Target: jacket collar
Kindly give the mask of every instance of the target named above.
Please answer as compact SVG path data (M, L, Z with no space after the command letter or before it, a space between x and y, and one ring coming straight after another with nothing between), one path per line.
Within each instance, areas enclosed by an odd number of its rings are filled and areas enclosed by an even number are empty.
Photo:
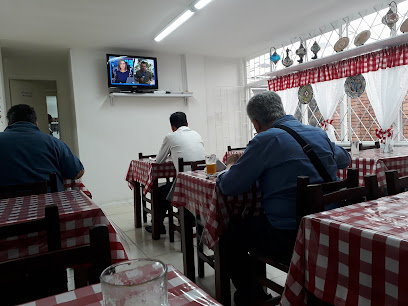
M22 128L26 129L39 130L38 126L30 122L24 121L19 121L7 126L5 130L13 130L17 129Z

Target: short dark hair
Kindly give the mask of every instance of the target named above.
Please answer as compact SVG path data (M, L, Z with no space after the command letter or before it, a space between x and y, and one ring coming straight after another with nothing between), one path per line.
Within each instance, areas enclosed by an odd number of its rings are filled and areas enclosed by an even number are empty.
M172 125L178 129L179 127L183 126L187 126L187 121L186 114L183 112L174 112L170 117L170 121L171 125Z
M13 124L20 121L25 121L30 122L36 124L37 120L37 116L35 111L34 108L26 104L19 104L11 107L8 111L6 116L9 124Z

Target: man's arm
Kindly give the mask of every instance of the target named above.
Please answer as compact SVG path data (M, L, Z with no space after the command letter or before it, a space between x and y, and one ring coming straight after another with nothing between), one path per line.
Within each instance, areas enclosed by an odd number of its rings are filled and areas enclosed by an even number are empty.
M163 141L162 145L159 152L156 157L156 162L159 163L164 163L166 160L170 152L170 142L167 135L166 136Z
M83 176L84 172L84 168L82 164L78 158L73 154L68 146L62 141L58 141L59 145L59 161L60 169L61 173L64 178L73 179L77 179Z
M333 149L334 155L334 159L337 165L338 169L342 169L346 168L350 165L351 159L351 157L349 153L343 148L331 142Z
M220 174L217 179L217 184L224 195L237 195L249 191L252 184L260 177L264 170L264 161L261 155L262 145L254 138L249 144L244 154L239 159L236 164L232 165L230 169Z

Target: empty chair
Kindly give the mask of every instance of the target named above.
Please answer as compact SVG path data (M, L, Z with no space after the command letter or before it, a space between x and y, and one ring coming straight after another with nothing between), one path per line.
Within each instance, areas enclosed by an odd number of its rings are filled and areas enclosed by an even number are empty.
M180 222L180 215L178 209L177 209L172 206L169 210L168 214L169 218L169 233L170 241L174 243L174 232L176 231L180 233L181 233ZM205 160L195 161L184 161L183 158L179 158L178 162L178 166L179 172L184 172L186 166L190 166L192 171L197 170L203 170L205 167ZM179 221L176 225L174 222L174 217Z
M145 186L141 184L141 191L143 214L143 222L146 223L147 221L147 215L148 213L152 215L151 208L150 209L148 208L146 203L150 203L151 206L152 204L151 197L150 199L144 194L144 190ZM143 155L143 153L139 153L139 159L150 158L154 158L157 156L155 155ZM152 221L153 223L153 220Z
M373 149L380 148L380 144L379 141L377 141L373 144L375 145L364 145L360 142L359 144L359 148L360 152L362 150Z
M52 192L58 192L57 181L56 173L52 173L48 176L50 177L49 181L41 181L33 183L22 184L14 185L0 186L0 199L11 198L15 197L32 195L48 193L48 188Z
M296 214L297 226L299 227L302 218L306 215L324 211L327 205L335 203L339 206L343 206L353 204L367 200L375 199L379 197L379 189L376 175L367 176L364 178L365 182L365 186L358 186L358 169L347 169L347 177L345 180L316 184L309 184L309 177L303 176L299 176L297 180L296 201ZM281 295L284 289L281 285L266 277L266 264L267 264L287 273L289 269L289 263L285 263L277 261L270 257L264 254L252 254L254 268L253 269L256 282L271 289ZM269 302L272 304L279 304L280 296L274 298Z
M387 188L388 195L392 195L400 193L405 191L408 190L408 176L399 177L399 174L397 170L390 170L385 172L386 176Z
M89 284L94 284L99 282L99 276L103 270L111 264L111 260L109 238L109 233L106 225L100 225L90 228L90 244L82 246L48 252L19 259L15 259L0 263L0 274L7 277L0 278L0 285L2 289L2 305L13 305L35 300L67 291L66 285L67 281L67 275L65 270L76 265L87 265L89 268L88 280ZM65 283L65 287L60 285Z
M232 151L245 150L246 148L247 147L242 147L232 148L231 146L227 146L227 151Z
M47 238L48 251L52 251L57 250L61 248L60 227L59 216L59 212L58 208L56 204L45 205L45 217L39 219L18 223L7 225L0 226L0 239L6 239L12 237L44 231L46 232Z

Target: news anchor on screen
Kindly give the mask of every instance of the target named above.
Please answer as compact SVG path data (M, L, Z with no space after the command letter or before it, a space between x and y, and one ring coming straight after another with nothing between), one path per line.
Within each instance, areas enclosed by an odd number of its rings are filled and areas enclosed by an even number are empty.
M141 61L140 64L140 70L136 71L135 76L135 81L136 83L145 84L150 84L154 79L154 75L151 71L147 70L147 64L145 61Z
M118 67L115 73L114 78L114 83L127 83L127 80L130 74L130 71L128 70L128 66L125 60L124 59L120 59L118 62Z

